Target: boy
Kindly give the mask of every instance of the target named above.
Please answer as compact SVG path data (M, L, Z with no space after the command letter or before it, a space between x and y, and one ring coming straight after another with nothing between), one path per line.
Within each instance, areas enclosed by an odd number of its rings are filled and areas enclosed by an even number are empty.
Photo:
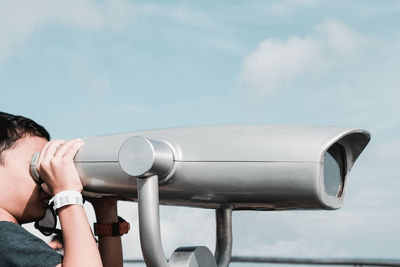
M84 266L122 266L122 253L120 236L99 236L99 249L94 239L81 201L82 199L81 192L83 188L72 160L83 143L80 139L67 141L57 140L50 140L49 134L42 126L27 118L6 113L0 111L0 266L49 266L53 267ZM44 242L23 229L20 224L39 220L44 217L49 199L54 196L55 205L60 221L65 245L63 257L53 250ZM117 213L117 201L113 199L96 200L93 205L95 210L98 223L107 224L118 222ZM44 183L38 184L30 174L29 167L32 156L36 151L41 151L36 169Z

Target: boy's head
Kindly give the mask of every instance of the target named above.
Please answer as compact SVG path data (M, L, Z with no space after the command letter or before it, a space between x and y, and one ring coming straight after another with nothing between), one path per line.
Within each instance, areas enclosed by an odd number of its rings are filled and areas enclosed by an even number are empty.
M41 150L50 138L49 133L41 126L30 119L20 116L16 116L8 113L0 112L0 216L0 220L8 220L23 223L33 221L39 219L44 216L49 197L33 179L29 169L30 161L34 153Z
M2 156L3 152L11 148L13 148L18 140L29 135L34 136L41 137L50 140L50 136L46 129L32 120L28 118L21 116L14 115L2 112L0 112L0 165L4 164L3 158Z

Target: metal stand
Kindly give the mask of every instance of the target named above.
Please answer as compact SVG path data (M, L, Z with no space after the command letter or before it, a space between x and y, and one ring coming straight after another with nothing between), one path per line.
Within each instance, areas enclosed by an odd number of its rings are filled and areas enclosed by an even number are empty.
M170 265L174 267L217 267L214 257L211 251L207 247L203 246L197 247L181 247L175 250L170 259Z
M228 267L231 260L232 248L232 207L224 207L216 209L216 242L215 257L218 267Z
M168 267L169 265L167 261L162 247L160 229L159 206L158 177L157 174L146 178L137 178L138 198L138 207L140 240L144 261L148 267Z
M149 267L224 267L228 267L230 262L232 249L232 208L220 208L216 210L217 236L215 258L208 248L203 246L197 247L181 247L175 250L168 263L162 246L160 229L159 206L158 175L146 177L137 177L138 199L139 227L141 247L145 263Z
M126 140L125 145L126 149L122 149L119 153L126 156L126 161L120 162L122 168L130 175L137 178L139 227L141 248L145 263L149 267L217 267L217 262L219 267L228 267L231 258L232 244L232 207L227 207L216 209L217 231L216 251L214 257L209 249L203 246L195 247L181 247L176 250L171 257L169 264L165 256L161 240L159 210L159 200L158 175L165 176L171 171L174 161L174 157L170 147L166 143L138 136ZM136 156L140 155L141 160L132 161L132 150Z

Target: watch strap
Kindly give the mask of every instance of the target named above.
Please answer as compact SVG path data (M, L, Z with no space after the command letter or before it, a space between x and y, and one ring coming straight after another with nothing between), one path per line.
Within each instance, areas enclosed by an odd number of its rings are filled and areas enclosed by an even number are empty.
M111 223L105 224L98 223L94 223L94 234L98 236L121 236L124 234L128 233L130 229L130 224L127 222L122 218L118 216L118 222Z

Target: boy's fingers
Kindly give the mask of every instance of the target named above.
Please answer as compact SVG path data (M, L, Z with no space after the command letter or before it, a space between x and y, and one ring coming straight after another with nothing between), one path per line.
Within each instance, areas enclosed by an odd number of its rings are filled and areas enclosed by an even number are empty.
M82 146L85 143L82 140L78 139L76 139L76 140L68 149L65 153L64 155L64 159L68 159L73 160L73 159L77 152Z
M37 162L36 168L38 171L38 167L39 167L42 160L44 156L44 152L48 149L47 148L50 144L50 142L47 142L40 152Z
M54 157L60 158L64 158L67 152L70 148L75 146L77 142L78 143L82 141L79 139L72 139L74 140L70 140L59 146L56 152L55 153Z
M53 140L48 143L50 143L45 150L41 152L44 152L44 155L42 159L42 162L49 162L54 156L58 148L64 141L62 140Z
M52 140L48 142L47 142L43 148L40 152L39 157L36 164L36 169L38 173L40 170L41 163L43 162L45 156L48 152L50 146L53 145L54 145L54 143L59 144L64 141L62 140Z
M43 183L40 185L43 191L45 191L48 195L52 196L52 194L51 194L48 186L46 185L48 184Z

